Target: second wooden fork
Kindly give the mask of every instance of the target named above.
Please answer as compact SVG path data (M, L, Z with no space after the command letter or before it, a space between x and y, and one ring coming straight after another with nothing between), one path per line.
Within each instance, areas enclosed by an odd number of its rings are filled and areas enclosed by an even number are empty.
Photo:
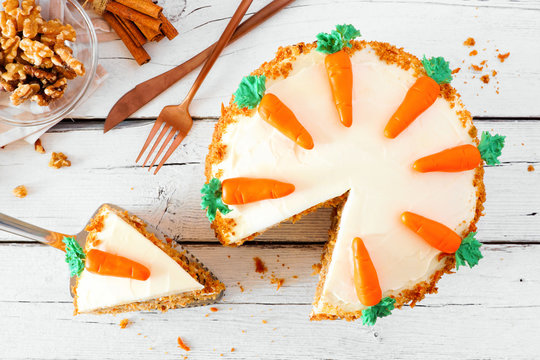
M167 135L160 148L149 167L149 171L155 165L161 154L169 145L167 150L161 159L154 173L155 175L182 141L188 133L193 125L193 121L189 112L189 107L197 91L211 68L232 36L234 32L253 0L243 0L240 4L203 67L183 102L179 105L172 105L164 107L158 117L151 131L136 160L138 163L160 128L162 129L150 150L142 166L145 166L163 138Z

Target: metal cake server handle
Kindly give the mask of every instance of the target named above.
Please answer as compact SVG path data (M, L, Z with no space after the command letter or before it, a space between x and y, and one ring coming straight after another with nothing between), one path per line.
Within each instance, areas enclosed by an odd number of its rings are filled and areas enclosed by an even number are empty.
M65 252L65 246L62 240L64 236L70 236L61 233L50 231L4 214L0 213L0 230L2 230L10 233L28 238L56 248Z

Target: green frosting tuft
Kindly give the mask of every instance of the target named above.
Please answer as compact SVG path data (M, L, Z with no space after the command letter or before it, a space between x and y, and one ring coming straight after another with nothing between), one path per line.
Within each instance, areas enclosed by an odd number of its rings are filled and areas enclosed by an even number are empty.
M201 207L203 210L207 209L207 217L211 223L215 220L217 209L223 214L228 214L231 210L227 205L223 203L222 198L221 184L220 180L216 178L212 178L209 183L203 185L203 187L201 190L202 196Z
M502 154L502 150L504 146L505 142L505 137L497 134L492 136L489 132L485 131L481 134L481 140L478 147L482 158L486 163L488 165L493 165L500 164L498 157Z
M455 252L456 262L456 269L459 269L459 266L467 265L471 268L478 264L479 260L483 257L480 251L481 243L475 239L476 232L471 232L463 239L459 249Z
M234 101L238 106L240 108L246 108L252 109L258 105L264 95L266 88L265 83L267 78L263 75L259 76L253 75L245 76L240 83L238 88L234 94Z
M376 322L378 318L385 317L391 315L391 311L394 309L394 305L396 300L390 297L385 297L376 305L367 308L363 310L361 317L363 325L373 326Z
M332 30L331 33L319 33L317 36L317 51L328 54L332 54L341 50L345 47L351 47L350 41L361 35L360 31L356 29L353 25L347 24L337 25L335 30Z
M445 61L444 57L433 57L428 60L424 55L422 62L427 75L440 84L450 83L452 81L452 77L451 70L449 66L449 62Z
M62 240L65 245L65 249L66 253L65 260L69 267L71 276L79 276L83 270L85 265L85 255L83 249L75 239L74 237L68 237L64 236Z

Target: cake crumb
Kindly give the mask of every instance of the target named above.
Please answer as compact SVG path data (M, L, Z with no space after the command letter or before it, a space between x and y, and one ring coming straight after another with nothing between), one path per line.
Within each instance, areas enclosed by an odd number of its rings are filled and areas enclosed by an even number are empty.
M237 351L236 350L233 346L230 351L233 352Z
M481 77L480 78L483 83L488 84L490 80L490 79L489 75L485 74L487 75L484 75Z
M43 146L42 147L41 139L38 138L34 144L34 150L39 153L42 154L44 154L46 152Z
M533 165L529 165L527 169L530 173L531 172L535 171L535 169Z
M499 73L495 70L492 71L492 76L494 77Z
M26 197L28 193L26 187L23 185L19 185L13 189L13 193L16 197L21 198L22 198Z
M293 275L292 278L296 279L299 277L297 275Z
M264 262L258 257L254 257L253 259L255 263L255 271L258 273L266 273L268 269L267 268Z
M129 321L126 317L125 319L122 319L119 324L120 328L125 329L129 325L131 324L130 319Z
M502 64L510 55L510 52L508 52L504 54L498 54L497 56Z
M454 69L453 69L451 73L452 74L456 74L462 69L459 67Z
M238 283L237 281L237 285L239 286L241 292L244 292L244 288L239 281Z
M212 312L217 312L219 309L215 307L211 307L210 310Z
M178 337L177 339L178 347L186 351L190 351L191 350L189 346L186 345L183 341L181 337Z
M476 71L481 71L483 68L483 66L475 65L476 64L471 64L471 68Z
M318 264L313 264L312 267L313 270L312 275L316 275L320 273L322 266L322 264L320 263L316 263Z
M470 56L474 56L478 55L478 51L476 50L474 50L470 52L469 55Z
M273 277L270 282L272 284L277 284L277 288L276 291L278 291L283 284L285 280L284 278L279 278Z
M474 46L476 43L474 38L470 37L468 38L464 41L463 45L468 46Z
M263 325L264 324L267 324L267 320L262 320Z
M50 160L48 166L57 169L59 169L63 167L67 167L71 166L71 162L68 160L66 155L61 152L57 153L53 152Z

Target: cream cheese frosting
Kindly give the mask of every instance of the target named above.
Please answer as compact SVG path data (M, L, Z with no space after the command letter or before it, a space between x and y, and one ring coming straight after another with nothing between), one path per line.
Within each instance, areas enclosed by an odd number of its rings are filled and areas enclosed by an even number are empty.
M417 173L411 167L415 160L454 146L474 143L469 133L473 122L464 124L455 110L462 110L461 105L451 108L449 102L440 97L401 134L395 140L384 137L384 126L416 79L412 70L407 71L379 59L374 50L368 46L351 55L353 74L353 124L349 129L341 124L333 100L324 64L324 55L314 51L297 56L292 69L285 79L267 80L267 92L277 95L294 113L313 138L315 146L311 151L303 149L260 118L256 111L250 116L239 116L226 127L221 141L227 148L221 163L213 164L211 172L222 180L234 177L248 177L269 178L294 184L296 191L287 197L228 207L233 210L222 217L233 219L235 224L231 232L223 235L229 243L237 242L321 203L348 192L348 197L343 209L338 232L322 293L313 313L323 312L326 305L336 306L346 311L356 311L364 308L355 293L353 281L352 242L355 237L362 238L374 264L384 296L398 293L428 279L442 264L438 259L439 253L401 223L400 214L405 211L411 211L442 223L462 235L475 217L477 190L473 184L474 170L455 173Z
M91 247L117 255L122 256L146 266L150 270L151 276L145 281L94 274L85 269L79 277L77 287L77 304L78 312L83 313L105 308L163 297L201 289L205 288L189 275L178 263L129 224L113 212L107 209L102 212L104 217L102 230L96 234L97 245ZM86 252L91 249L87 247Z

